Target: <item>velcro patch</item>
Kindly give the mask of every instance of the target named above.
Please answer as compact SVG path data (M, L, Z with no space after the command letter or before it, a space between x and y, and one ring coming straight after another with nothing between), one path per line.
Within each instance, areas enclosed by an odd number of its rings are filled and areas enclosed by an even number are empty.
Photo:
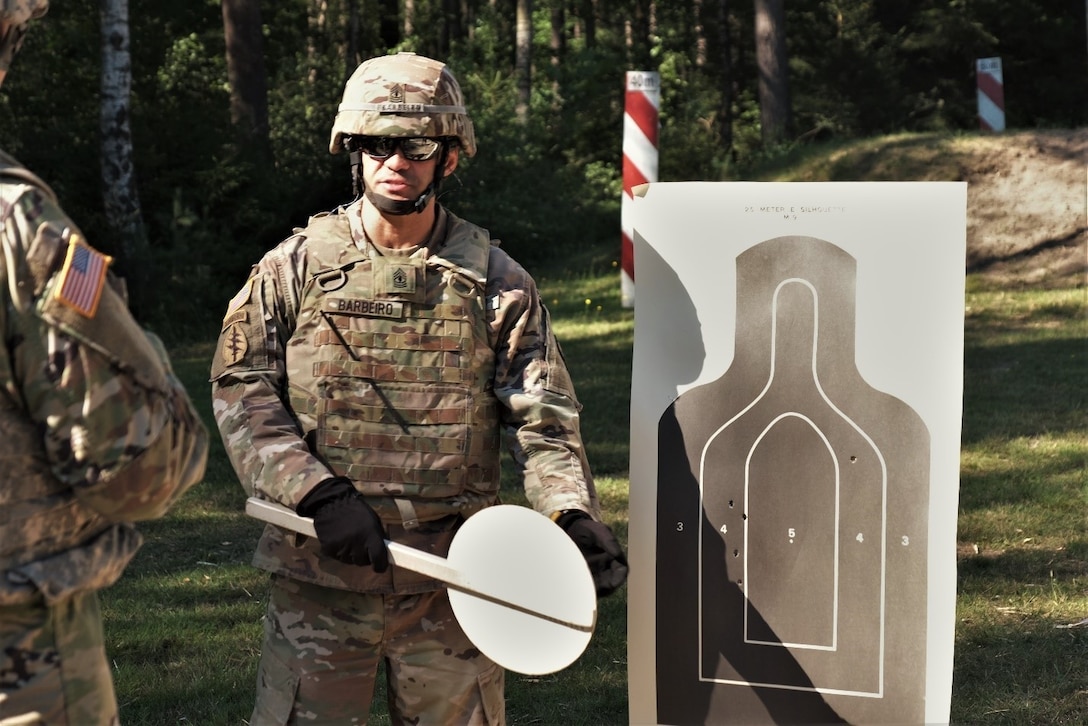
M73 233L69 238L66 258L61 271L54 295L57 300L87 318L94 318L106 279L107 270L112 258L99 252L87 244L80 235Z
M325 303L325 308L327 312L342 314L372 317L403 318L404 314L404 304L398 301L327 297Z
M236 323L226 327L221 336L221 354L223 362L228 366L236 364L243 360L248 349L249 345L245 330L241 325Z
M228 319L244 305L249 302L254 281L254 278L249 278L236 295L228 303L224 320ZM227 326L224 323L224 328Z

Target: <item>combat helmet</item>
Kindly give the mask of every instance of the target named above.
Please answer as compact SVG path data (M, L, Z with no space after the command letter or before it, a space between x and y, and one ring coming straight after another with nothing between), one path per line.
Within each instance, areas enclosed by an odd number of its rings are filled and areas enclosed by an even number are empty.
M394 214L421 213L440 185L450 143L455 143L462 153L471 157L477 152L474 127L464 105L463 94L455 77L444 63L409 52L372 58L362 63L348 80L333 124L329 152L336 154L342 147L350 151L355 194L363 193L381 210ZM435 171L435 179L416 201L404 201L388 199L363 188L360 152L352 148L351 138L355 136L429 137L445 140Z
M462 92L456 78L444 63L408 52L401 52L397 54L372 58L362 63L348 80L334 121L329 150L335 154L342 146L344 137L354 135L417 137L456 137L463 153L471 157L476 151L474 128L465 108Z
M49 0L0 0L0 84L18 51L29 26L30 21L42 17L48 10Z

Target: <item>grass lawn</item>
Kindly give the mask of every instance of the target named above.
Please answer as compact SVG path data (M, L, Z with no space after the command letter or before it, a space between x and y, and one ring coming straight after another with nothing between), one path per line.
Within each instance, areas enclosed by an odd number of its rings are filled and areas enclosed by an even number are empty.
M991 278L969 275L965 305L965 378L959 516L959 567L952 717L956 724L1088 724L1088 625L1071 627L1088 618L1088 395L1088 290L995 287ZM248 564L262 525L243 516L244 495L215 434L206 477L166 518L142 526L147 542L119 583L102 594L107 638L124 723L146 726L173 724L244 725L251 713L266 578ZM606 242L532 270L549 307L583 406L583 430L607 520L625 543L627 536L630 387L633 311L621 309L614 244ZM508 674L507 711L510 724L627 724L626 591L601 601L596 636L581 659L560 673L537 678ZM801 179L960 179L967 157L933 149L929 139L892 139L871 150L863 142L849 155L812 149L808 157L782 159L787 171L766 177ZM207 377L216 331L205 342L172 350L175 365L213 433ZM512 471L504 471L503 498L510 502L523 501ZM370 723L389 723L380 693ZM973 179L982 186L993 177L980 172Z
M966 302L965 403L959 526L960 554L953 719L957 723L1027 724L1088 722L1088 628L1064 627L1088 617L1088 533L1085 516L1088 416L1086 412L1086 295L1084 290L1018 291L973 290L970 284ZM128 724L244 724L250 713L266 578L247 564L261 525L241 515L244 497L216 437L206 478L165 519L142 526L148 542L120 582L103 594L108 641L123 719ZM610 265L590 262L575 272L560 269L540 276L542 290L552 310L584 407L586 438L609 522L626 542L628 411L633 313L619 308L617 275ZM627 724L625 590L602 602L597 633L583 658L561 673L537 678L509 674L508 714L511 724ZM175 365L212 428L207 379L211 342L175 351ZM517 484L508 475L503 497L519 502ZM387 723L379 697L372 723Z

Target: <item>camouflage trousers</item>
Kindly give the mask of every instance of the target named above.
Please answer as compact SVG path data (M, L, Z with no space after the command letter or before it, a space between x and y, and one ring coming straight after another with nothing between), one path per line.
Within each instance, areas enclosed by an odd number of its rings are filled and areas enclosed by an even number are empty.
M118 724L118 711L104 645L100 611L96 594L90 591L47 606L41 602L0 609L0 720L37 712L41 720L27 722L56 726L95 726Z
M274 576L266 614L255 705L250 726L277 726L308 723L330 726L366 723L373 699L379 663L384 663L389 713L393 724L475 724L501 726L505 723L504 671L478 651L457 625L445 590L408 595L361 594L322 587Z

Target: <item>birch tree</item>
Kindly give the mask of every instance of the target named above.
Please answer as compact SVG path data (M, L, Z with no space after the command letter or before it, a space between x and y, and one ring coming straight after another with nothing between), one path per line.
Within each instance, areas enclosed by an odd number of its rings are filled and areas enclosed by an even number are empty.
M532 0L517 0L516 13L516 65L517 91L516 114L519 123L524 125L528 122L532 83Z
M150 301L154 273L135 175L130 109L132 75L130 47L128 0L100 0L100 30L101 34L100 121L101 141L100 152L103 201L107 222L119 243L121 268L125 271L133 308L138 311L145 310Z

